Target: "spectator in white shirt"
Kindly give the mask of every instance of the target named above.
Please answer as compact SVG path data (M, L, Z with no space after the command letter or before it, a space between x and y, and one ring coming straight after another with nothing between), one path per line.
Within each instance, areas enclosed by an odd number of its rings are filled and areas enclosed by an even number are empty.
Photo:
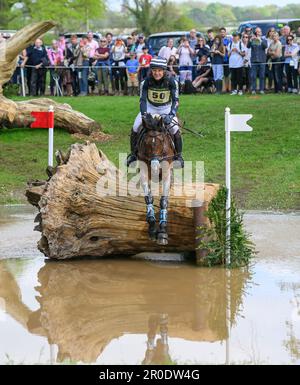
M231 74L232 95L243 95L243 71L244 63L245 49L244 45L240 39L240 34L236 32L232 33L233 41L229 43L228 48L227 46L229 57L229 66Z
M143 34L141 34L138 36L138 40L135 44L135 51L137 56L137 60L139 60L140 57L143 53L143 48L145 45L145 38Z
M290 34L290 35L287 36L286 41L287 42L285 46L284 52L285 62L285 70L287 77L288 89L288 93L297 93L298 89L298 58L299 48L298 44L294 42L294 36Z
M177 49L178 48L174 47L174 43L173 39L169 38L167 42L167 45L162 47L159 52L158 55L160 57L165 58L168 62L171 56L175 56L175 58L177 53Z

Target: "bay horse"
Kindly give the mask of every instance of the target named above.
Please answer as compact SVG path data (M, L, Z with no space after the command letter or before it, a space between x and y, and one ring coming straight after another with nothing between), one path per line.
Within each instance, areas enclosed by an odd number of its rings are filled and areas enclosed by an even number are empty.
M154 240L161 245L168 245L167 223L168 201L171 184L171 175L173 166L173 162L176 152L172 135L169 130L165 125L163 120L163 116L158 115L146 114L142 120L142 124L137 141L137 160L138 158L141 177L141 183L143 190L147 210L146 217L146 221L148 222L150 239ZM157 228L154 206L153 207L154 199L151 192L151 181L157 183L161 182L162 186L162 194L160 198L160 208L159 223Z

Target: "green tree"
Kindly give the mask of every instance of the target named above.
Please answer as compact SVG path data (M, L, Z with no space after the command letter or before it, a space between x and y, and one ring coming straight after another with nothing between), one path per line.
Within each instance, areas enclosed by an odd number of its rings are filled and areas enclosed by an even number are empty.
M195 28L195 23L192 19L185 15L182 15L178 17L173 24L174 24L172 29L181 30L186 30L188 31L194 28Z
M104 0L52 0L50 4L48 0L40 0L33 2L30 0L24 0L26 11L32 20L50 19L56 21L58 24L58 29L63 30L69 28L84 28L87 32L91 27L91 21L102 16L105 9Z
M80 20L83 16L85 23L85 25L87 32L90 28L90 19L95 19L102 16L103 13L105 9L105 5L103 0L73 0L72 3L74 3L74 12L76 16L77 14L77 20ZM81 12L81 16L79 16L80 14Z
M11 29L10 27L10 23L12 22L15 17L13 7L16 2L17 1L9 0L0 0L0 28L3 29Z
M129 13L133 15L136 21L137 28L143 32L148 35L157 30L159 30L160 26L164 25L166 21L164 17L168 4L168 0L162 0L158 1L152 0L133 0L134 5L132 7L127 0L124 2L123 7L128 10Z
M195 23L192 19L182 12L181 8L174 3L168 2L164 7L161 12L161 17L163 21L154 26L152 32L162 32L176 30L189 30L195 27Z
M290 4L280 9L280 13L281 17L292 18L300 18L300 5L298 4Z
M238 21L262 19L266 19L270 18L271 19L279 17L282 17L282 9L275 5L268 5L270 6L258 7L233 7L232 10Z
M207 20L209 20L211 25L215 25L216 24L221 26L221 25L225 24L225 25L234 21L236 21L236 17L232 11L232 7L230 6L218 3L211 3L213 4L209 4L205 10Z
M128 28L135 28L136 24L135 20L132 15L127 13L127 10L125 15L124 16L124 12L117 12L109 10L108 10L104 13L103 18L94 21L95 28L98 30L110 31L112 27L113 28L123 29Z
M192 8L187 14L196 24L201 25L205 25L207 22L207 15L204 9L198 8Z

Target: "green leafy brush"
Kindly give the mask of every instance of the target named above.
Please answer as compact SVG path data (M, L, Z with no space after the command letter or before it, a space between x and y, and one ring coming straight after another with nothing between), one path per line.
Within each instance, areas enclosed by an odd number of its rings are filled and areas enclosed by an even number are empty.
M201 265L213 266L214 265L226 265L226 250L229 242L227 242L226 237L227 222L226 219L226 205L227 189L222 187L216 196L210 203L207 211L205 214L209 220L210 224L209 228L203 226L199 228L201 235L199 235L197 248L206 250L206 256L202 262L201 260ZM250 240L249 234L244 230L243 215L239 212L233 198L231 201L231 235L230 239L231 253L231 262L229 267L239 267L248 265L251 258L255 253L254 245Z
M17 96L19 91L19 86L18 84L8 83L4 85L3 90L3 94L6 98L7 97Z

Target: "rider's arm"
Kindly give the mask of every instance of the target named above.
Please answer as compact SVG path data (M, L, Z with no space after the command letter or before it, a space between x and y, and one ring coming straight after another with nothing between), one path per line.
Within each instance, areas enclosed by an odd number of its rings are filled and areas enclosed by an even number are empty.
M142 115L147 112L147 84L146 80L141 83L140 100L140 111Z

